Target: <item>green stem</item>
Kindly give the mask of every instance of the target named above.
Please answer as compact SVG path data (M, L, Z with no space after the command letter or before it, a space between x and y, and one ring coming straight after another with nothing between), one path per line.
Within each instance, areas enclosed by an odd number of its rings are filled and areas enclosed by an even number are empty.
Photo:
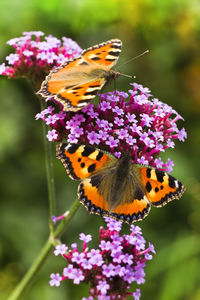
M48 189L49 209L49 221L50 231L54 230L53 229L53 225L52 216L56 215L55 195L55 185L53 169L52 147L52 143L48 142L48 141L46 137L47 131L47 127L45 124L45 122L42 122L43 130L44 143L45 153L45 164L46 168L47 184ZM45 103L43 99L40 99L41 110L45 109Z
M38 256L33 263L30 268L11 294L8 298L7 300L16 300L20 297L30 284L33 279L35 278L48 256L53 246L54 242L56 238L59 238L66 228L68 224L76 212L80 205L80 203L78 199L74 202L74 203L69 211L69 213L65 218L57 227L54 234L51 234L41 251Z
M53 246L50 238L49 237L37 258L35 260L25 275L15 288L12 293L8 298L7 300L14 300L19 299L19 298L27 288L34 277L35 277L47 258L50 251Z

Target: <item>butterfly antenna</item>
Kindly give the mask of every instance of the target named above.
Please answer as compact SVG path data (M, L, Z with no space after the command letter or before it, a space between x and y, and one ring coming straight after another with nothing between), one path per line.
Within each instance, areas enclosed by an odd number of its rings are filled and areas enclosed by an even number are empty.
M147 50L142 53L130 59L122 64L118 65L118 67L122 66L130 62L131 61L132 61L146 54L147 53L149 53L149 50Z
M124 74L120 72L119 73L119 74L126 77L134 79L132 78L136 78L136 76L134 75L130 75Z

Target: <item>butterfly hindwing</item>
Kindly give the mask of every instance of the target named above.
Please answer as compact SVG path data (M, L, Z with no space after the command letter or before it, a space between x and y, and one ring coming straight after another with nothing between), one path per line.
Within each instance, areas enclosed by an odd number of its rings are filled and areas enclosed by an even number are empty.
M108 210L109 210L108 203L107 203L102 195L101 196L98 189L98 185L101 179L99 178L93 178L96 176L92 176L92 178L88 178L83 180L80 184L78 190L78 194L80 202L85 206L89 213L93 214L97 214L102 216L109 215Z
M115 159L103 170L99 169L96 173L85 179L79 185L78 193L80 201L87 209L90 213L110 216L116 219L131 223L138 220L142 220L148 213L150 209L150 203L145 193L141 183L138 178L139 176L137 167L133 171L129 156L126 155L119 160Z
M136 221L143 220L148 214L150 210L151 206L146 196L144 195L141 199L133 198L131 202L118 205L113 211L110 215L111 216L118 220L124 221L128 223L132 223Z
M179 199L185 190L185 188L182 183L172 176L165 172L149 167L141 167L140 169L142 182L145 188L145 193L151 204L158 207L166 205L170 201L175 199Z
M90 100L92 100L96 95L99 90L104 86L106 82L104 78L99 78L101 79L94 80L90 82L83 83L69 88L62 89L56 97L63 104L64 108L64 110L70 110L75 111L79 110L88 104Z
M89 178L84 179L80 184L78 190L79 199L82 204L86 207L89 213L96 214L103 216L107 215L118 220L124 221L128 223L133 223L134 221L141 220L149 213L150 209L150 203L145 194L140 191L139 193L135 192L135 196L127 200L124 204L122 201L119 205L115 205L112 210L107 201L105 190L103 192L101 186L103 182L104 188L110 188L105 184L104 180L107 181L106 174L105 172L98 172ZM128 198L128 192L127 195Z
M51 71L44 81L38 94L40 94L44 97L53 97L64 106L65 111L72 110L70 111L75 111L79 110L88 104L88 102L94 98L99 90L111 79L116 77L120 74L110 70L116 63L121 52L122 42L117 39L113 39L104 43L91 47L83 51L80 56L64 63L62 65Z
M108 164L111 159L107 154L97 149L87 145L71 144L62 143L57 145L56 154L57 158L61 160L68 174L72 179L77 180L81 180L89 177L107 164Z

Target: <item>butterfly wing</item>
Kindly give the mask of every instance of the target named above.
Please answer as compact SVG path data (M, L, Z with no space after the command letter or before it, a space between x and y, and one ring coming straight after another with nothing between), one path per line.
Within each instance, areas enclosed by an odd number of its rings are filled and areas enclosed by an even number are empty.
M112 39L112 40L105 42L87 49L82 52L82 56L86 62L87 61L89 63L93 63L94 62L100 66L106 69L111 69L116 63L118 59L121 52L122 44L121 40L117 39Z
M145 193L140 177L141 177L138 169L133 171L129 156L125 156L119 160L114 161L109 167L104 169L104 171L99 170L99 171L88 178L84 179L79 186L78 192L80 201L87 209L91 213L102 215L107 215L116 219L124 221L130 224L138 220L142 220L148 213L150 209L150 203Z
M83 180L80 184L78 190L79 199L81 203L85 206L89 213L96 214L103 216L108 216L113 218L119 220L126 222L130 224L136 221L141 220L149 213L150 208L150 204L147 198L143 192L142 196L138 195L140 197L134 196L128 201L130 202L122 203L110 210L109 205L105 196L100 191L99 187L102 183L104 174L97 174Z
M78 190L78 196L80 201L86 208L89 213L104 216L108 216L109 214L109 210L108 203L105 198L101 195L98 187L101 182L103 174L101 175L95 175L89 178L84 179L79 185Z
M172 176L165 172L149 167L139 167L140 172L142 181L145 189L145 193L151 204L158 207L161 207L165 205L169 202L175 199L179 199L185 190L185 188L182 183Z
M77 180L81 180L89 177L97 173L101 168L101 172L110 165L115 158L91 146L87 145L71 144L62 143L57 145L56 152L56 157L61 160L68 174L72 179Z
M103 196L104 195L100 195L99 186L105 176L116 162L118 162L116 158L100 150L90 146L86 145L70 144L63 143L57 145L56 154L57 158L61 160L68 174L72 179L77 180L81 180L78 190L78 194L80 202L85 206L90 213L94 213L104 215L108 215L108 204Z
M80 57L67 61L59 67L51 71L42 84L41 88L38 93L45 97L53 96L57 100L62 103L66 111L70 110L75 111L80 109L87 105L89 101L95 97L97 93L105 84L109 76L109 71L113 65L117 62L121 49L122 44L120 40L114 39L89 48L83 51Z
M172 176L167 173L150 167L146 167L139 165L133 165L125 183L124 190L119 189L117 193L120 191L120 202L116 200L112 207L107 199L107 195L104 190L108 190L110 185L112 185L112 179L109 173L103 175L99 174L94 175L84 180L79 187L79 196L80 200L86 207L89 212L102 215L108 215L118 220L124 221L130 224L136 221L144 219L148 214L152 205L157 207L161 207L165 205L170 201L175 199L179 199L185 190L185 188L182 183Z
M161 207L165 205L169 202L175 199L179 199L185 190L185 188L182 183L172 176L167 173L150 167L146 167L139 165L134 164L130 173L132 178L130 182L130 176L126 189L124 193L124 200L117 206L116 206L111 214L117 219L120 219L129 223L140 220L144 219L150 211L151 204L157 207Z

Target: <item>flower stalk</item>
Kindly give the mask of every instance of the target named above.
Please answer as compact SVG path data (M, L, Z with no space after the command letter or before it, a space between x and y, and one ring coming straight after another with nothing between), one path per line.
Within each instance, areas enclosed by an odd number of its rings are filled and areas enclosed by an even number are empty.
M52 144L48 142L46 138L47 132L47 126L46 126L43 121L42 128L43 126L43 128L44 150L45 148L45 162L47 181L48 192L49 208L49 222L50 232L52 232L54 225L52 218L56 213L55 191L55 184L53 168L52 146ZM40 100L40 104L42 109L44 109L44 102L41 98Z
M37 275L43 265L48 257L48 256L56 243L56 239L58 239L66 229L69 223L75 214L78 209L80 205L80 203L78 199L73 203L73 204L69 211L69 212L65 218L61 221L57 227L54 232L52 232L43 247L38 255L32 264L27 272L22 279L15 288L7 300L16 300L20 298L25 291L30 285L31 283Z

